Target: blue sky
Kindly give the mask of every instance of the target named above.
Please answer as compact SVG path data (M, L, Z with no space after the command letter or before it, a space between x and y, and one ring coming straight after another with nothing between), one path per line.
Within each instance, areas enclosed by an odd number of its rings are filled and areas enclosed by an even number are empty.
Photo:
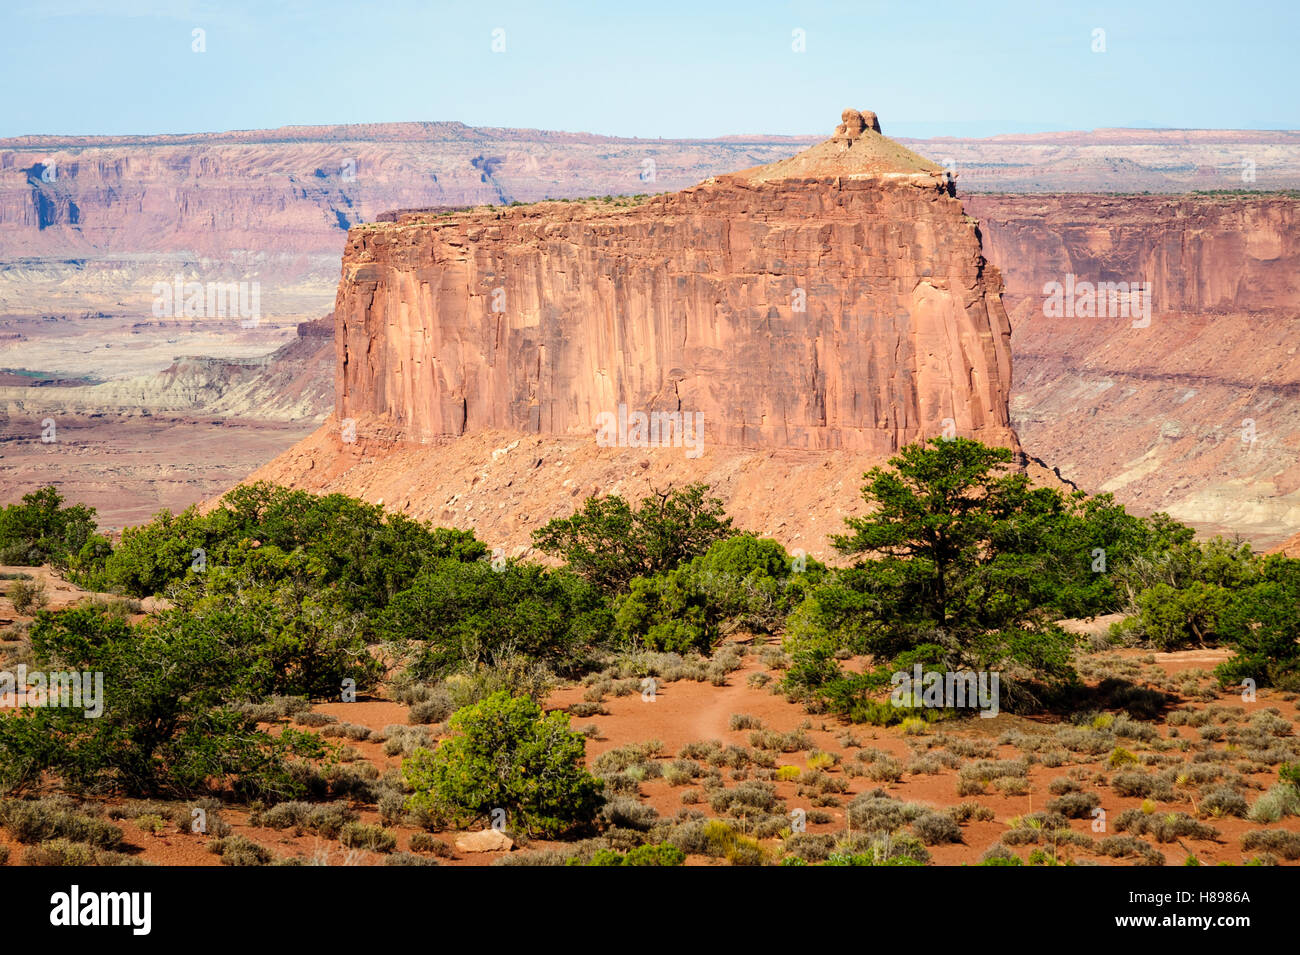
M1296 43L1300 33L1300 1L1210 2L1179 0L1120 3L988 2L637 2L572 3L412 0L41 0L3 0L0 22L1 137L25 134L148 134L261 128L297 124L456 120L470 124L582 131L627 136L702 137L746 133L825 134L846 105L877 110L886 133L917 136L974 135L1112 126L1300 128ZM195 28L205 30L206 53L192 52ZM493 52L493 30L504 30L504 52ZM794 52L794 30L804 30L805 52ZM1097 29L1104 30L1105 52L1092 52Z

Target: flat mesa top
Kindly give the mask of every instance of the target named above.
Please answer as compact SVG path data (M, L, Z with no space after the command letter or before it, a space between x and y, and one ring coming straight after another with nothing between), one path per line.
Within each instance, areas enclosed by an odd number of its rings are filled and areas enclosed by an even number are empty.
M737 178L758 182L786 179L806 179L861 175L942 173L943 167L915 153L881 133L878 118L874 112L849 109L843 112L841 122L830 139L784 160L734 173Z

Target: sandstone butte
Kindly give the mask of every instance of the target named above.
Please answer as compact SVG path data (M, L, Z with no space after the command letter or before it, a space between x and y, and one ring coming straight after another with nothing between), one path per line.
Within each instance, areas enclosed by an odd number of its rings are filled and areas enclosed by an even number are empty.
M858 504L862 471L906 444L946 432L1020 449L1009 419L1010 327L1000 298L1002 279L982 256L979 234L944 170L882 135L874 113L846 110L832 138L786 160L710 179L691 189L646 199L405 213L350 229L335 306L336 412L319 431L251 476L308 488L350 492L435 522L475 528L486 542L522 551L532 530L593 494L618 493L631 497L690 480L708 481L741 524L816 554ZM679 447L601 447L596 440L599 415L629 411L703 413L704 454L692 459Z

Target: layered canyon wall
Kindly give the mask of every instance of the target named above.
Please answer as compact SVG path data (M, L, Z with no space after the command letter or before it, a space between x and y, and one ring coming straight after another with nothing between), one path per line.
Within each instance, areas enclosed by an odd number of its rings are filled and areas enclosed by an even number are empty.
M615 193L650 193L692 185L711 174L788 156L810 140L759 136L717 141L641 140L529 130L479 129L455 122L313 127L177 136L127 137L22 137L0 141L0 314L101 311L148 317L153 283L171 281L177 273L203 282L257 281L268 320L310 320L329 310L338 278L338 264L348 228L394 209L440 205L464 206Z
M0 314L80 313L90 311L146 316L154 283L182 274L203 281L260 281L263 308L272 320L310 320L330 308L347 228L395 209L492 204L608 194L658 193L692 186L705 178L784 158L818 141L817 137L746 136L701 140L638 139L533 130L481 128L448 122L305 127L184 135L129 137L26 136L0 140ZM902 140L913 149L957 173L961 191L1074 192L1300 187L1300 133L1289 131L1175 130L1096 130L971 139Z
M966 208L980 219L987 256L1002 268L1013 331L1014 378L1013 421L1027 450L1058 468L1063 476L1092 491L1113 491L1120 500L1143 511L1163 510L1209 531L1244 534L1264 546L1278 542L1300 525L1300 198L1240 196L1176 197L1136 196L971 196ZM1150 283L1151 323L1113 314L1071 318L1046 314L1044 286L1070 277L1076 282Z

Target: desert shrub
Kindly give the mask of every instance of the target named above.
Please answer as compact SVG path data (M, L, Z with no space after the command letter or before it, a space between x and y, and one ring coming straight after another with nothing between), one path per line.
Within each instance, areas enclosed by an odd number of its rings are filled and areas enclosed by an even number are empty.
M10 585L8 595L17 613L23 615L30 615L48 605L48 595L44 582L19 580Z
M1116 769L1123 766L1136 764L1138 761L1136 756L1128 750L1121 747L1116 747L1110 754L1107 760L1107 766L1111 769Z
M1042 832L1036 829L1016 828L1002 834L1001 841L1008 846L1018 846L1039 843L1042 838Z
M64 839L72 842L89 844L97 848L114 849L123 841L123 830L108 822L73 810L55 801L7 799L0 802L0 825L9 831L18 842L32 844L55 839Z
M751 732L749 738L749 743L752 748L788 753L811 749L813 745L811 738L800 728L787 733L771 730L763 730Z
M905 803L886 794L878 789L857 796L849 803L847 809L850 825L855 829L869 831L874 830L893 832L914 821L929 812L928 808L915 803Z
M877 782L897 782L902 778L904 767L899 761L891 757L884 757L869 764L865 772L868 778Z
M1281 717L1273 707L1268 710L1262 710L1254 714L1250 721L1250 731L1258 731L1265 734L1277 737L1286 737L1292 734L1292 722Z
M306 714L309 710L310 704L306 697L277 695L272 695L270 698L256 703L245 703L234 706L233 709L244 714L259 723L270 723L282 721L292 718L297 718L299 714ZM337 722L332 719L325 721L327 724Z
M584 865L598 853L611 848L608 840L603 837L594 837L567 844L564 848L547 849L532 851L514 851L494 860L493 865L518 866L549 866Z
M1023 861L1005 845L1001 842L997 842L988 848L980 857L978 865L987 866L1016 866L1023 865Z
M440 857L450 858L453 854L451 846L445 841L425 832L416 832L410 837L409 847L412 852L429 852Z
M388 866L435 866L439 864L437 859L419 855L409 852L394 852L384 856L383 865Z
M293 828L313 831L326 838L336 838L345 825L359 819L357 813L343 804L323 804L319 805L298 801L286 801L255 814L249 819L252 824L275 829Z
M556 684L555 675L545 663L522 655L511 655L500 659L492 665L479 667L471 672L454 673L445 680L444 687L451 700L452 712L481 702L494 694L503 692L512 697L525 696L539 703L544 701Z
M1119 814L1115 822L1116 829L1121 832L1129 831L1136 835L1151 834L1158 842L1167 843L1181 838L1204 839L1216 839L1219 834L1218 830L1199 822L1185 813L1178 812L1164 813L1145 813L1139 809L1128 809Z
M785 851L806 861L814 862L823 861L834 851L836 841L834 836L830 834L817 834L805 832L795 832L786 837L783 844Z
M538 705L527 697L513 698L501 693L455 713L449 724L454 736L431 751L418 751L403 763L403 776L413 791L407 805L414 809L433 808L465 823L481 819L499 807L505 810L512 826L521 832L551 834L594 821L601 802L599 781L582 767L585 745L583 738L569 729L567 715L557 711L544 715Z
M677 759L670 762L663 770L663 777L670 785L675 786L687 785L694 779L699 777L702 771L701 767L692 760Z
M761 866L768 863L768 851L754 838L741 835L735 835L724 856L732 866Z
M25 866L112 866L141 864L130 856L85 843L78 842L65 838L54 838L26 848L22 860Z
M958 781L986 783L1007 780L1026 780L1029 768L1028 759L1018 759L1014 760L981 760L973 764L964 766L958 771ZM982 786L975 792L984 792Z
M570 857L564 850L552 848L532 851L519 851L507 853L491 862L493 866L551 867L567 865Z
M952 808L949 812L958 823L964 823L970 821L990 821L994 819L996 814L992 808L972 801L965 801Z
M736 830L726 822L718 819L692 819L673 827L668 836L669 842L688 854L701 854L716 858L724 857L731 851L737 837Z
M392 852L396 847L397 842L396 837L392 832L379 825L350 822L344 825L339 833L339 840L346 848L362 849L380 853Z
M1136 770L1127 770L1116 773L1111 780L1111 786L1118 795L1129 797L1149 797L1156 791L1156 782L1149 774Z
M1114 858L1121 858L1135 856L1141 860L1140 864L1153 865L1164 865L1163 855L1151 845L1142 840L1131 835L1108 835L1097 841L1095 849L1099 854Z
M1078 792L1082 789L1078 781L1069 777L1056 777L1050 781L1048 788L1050 793L1054 795L1061 795Z
M1283 830L1253 830L1242 836L1241 844L1244 851L1264 850L1288 860L1300 859L1300 833Z
M607 801L601 810L600 817L606 825L644 832L652 828L659 820L659 813L651 806L629 797L617 797Z
M641 770L642 776L657 775L661 770L655 759L662 750L662 745L657 739L636 743L632 743L606 751L598 756L592 763L592 769L598 775L605 776L635 768Z
M731 789L717 789L710 798L710 808L717 813L738 816L747 816L762 812L768 812L780 804L774 787L769 783L758 781L746 781Z
M681 866L685 860L685 852L668 842L656 845L646 844L629 849L625 854L612 850L599 850L583 863L576 856L569 859L568 864L595 866Z
M1049 801L1046 805L1048 811L1057 812L1068 818L1089 818L1092 814L1092 810L1100 806L1100 799L1095 793L1087 792L1069 792Z
M147 813L139 816L134 820L137 827L156 836L173 829L173 823L160 814L152 813Z
M815 750L810 752L807 758L807 765L810 770L823 770L828 769L835 765L837 761L837 757L833 754L818 750Z
M382 749L387 756L410 756L416 749L426 748L431 744L430 732L422 727L394 724L384 728L385 741Z
M365 726L344 721L327 725L319 735L326 738L342 738L357 741L369 741L375 736L374 731Z
M222 865L237 866L261 866L269 864L272 859L272 854L267 848L241 835L234 835L228 837L211 841L208 846L209 851L220 856Z
M1105 731L1075 727L1063 727L1057 730L1056 738L1059 743L1069 751L1089 755L1099 755L1114 747L1114 736L1109 731Z
M1231 786L1221 786L1212 787L1202 795L1199 806L1201 813L1216 817L1227 816L1244 817L1248 811L1248 805L1244 796Z
M930 812L921 816L912 823L912 830L925 845L933 845L962 842L962 834L959 825L950 814L943 812Z
M906 773L913 775L936 775L942 772L944 766L940 759L933 755L925 755L911 760L906 767Z
M828 858L826 865L925 865L930 861L931 855L922 842L913 835L905 832L879 832L860 833L840 841L837 845L837 851Z
M1068 830L1069 826L1067 817L1057 812L1051 811L1039 811L1012 818L1008 821L1010 826L1014 828L1034 830L1042 832L1050 832L1054 830Z
M453 706L450 697L445 690L440 688L432 691L430 695L425 698L411 704L409 712L409 717L412 723L419 724L439 723L444 721L453 713Z
M1030 786L1027 779L1016 777L1004 777L994 781L995 788L1004 796L1022 796L1029 794Z
M338 722L337 717L330 714L313 712L302 712L295 715L293 719L299 725L308 727L317 728Z
M1300 816L1300 787L1288 782L1276 783L1258 798L1248 811L1248 817L1251 821L1259 823L1275 823L1288 816Z

